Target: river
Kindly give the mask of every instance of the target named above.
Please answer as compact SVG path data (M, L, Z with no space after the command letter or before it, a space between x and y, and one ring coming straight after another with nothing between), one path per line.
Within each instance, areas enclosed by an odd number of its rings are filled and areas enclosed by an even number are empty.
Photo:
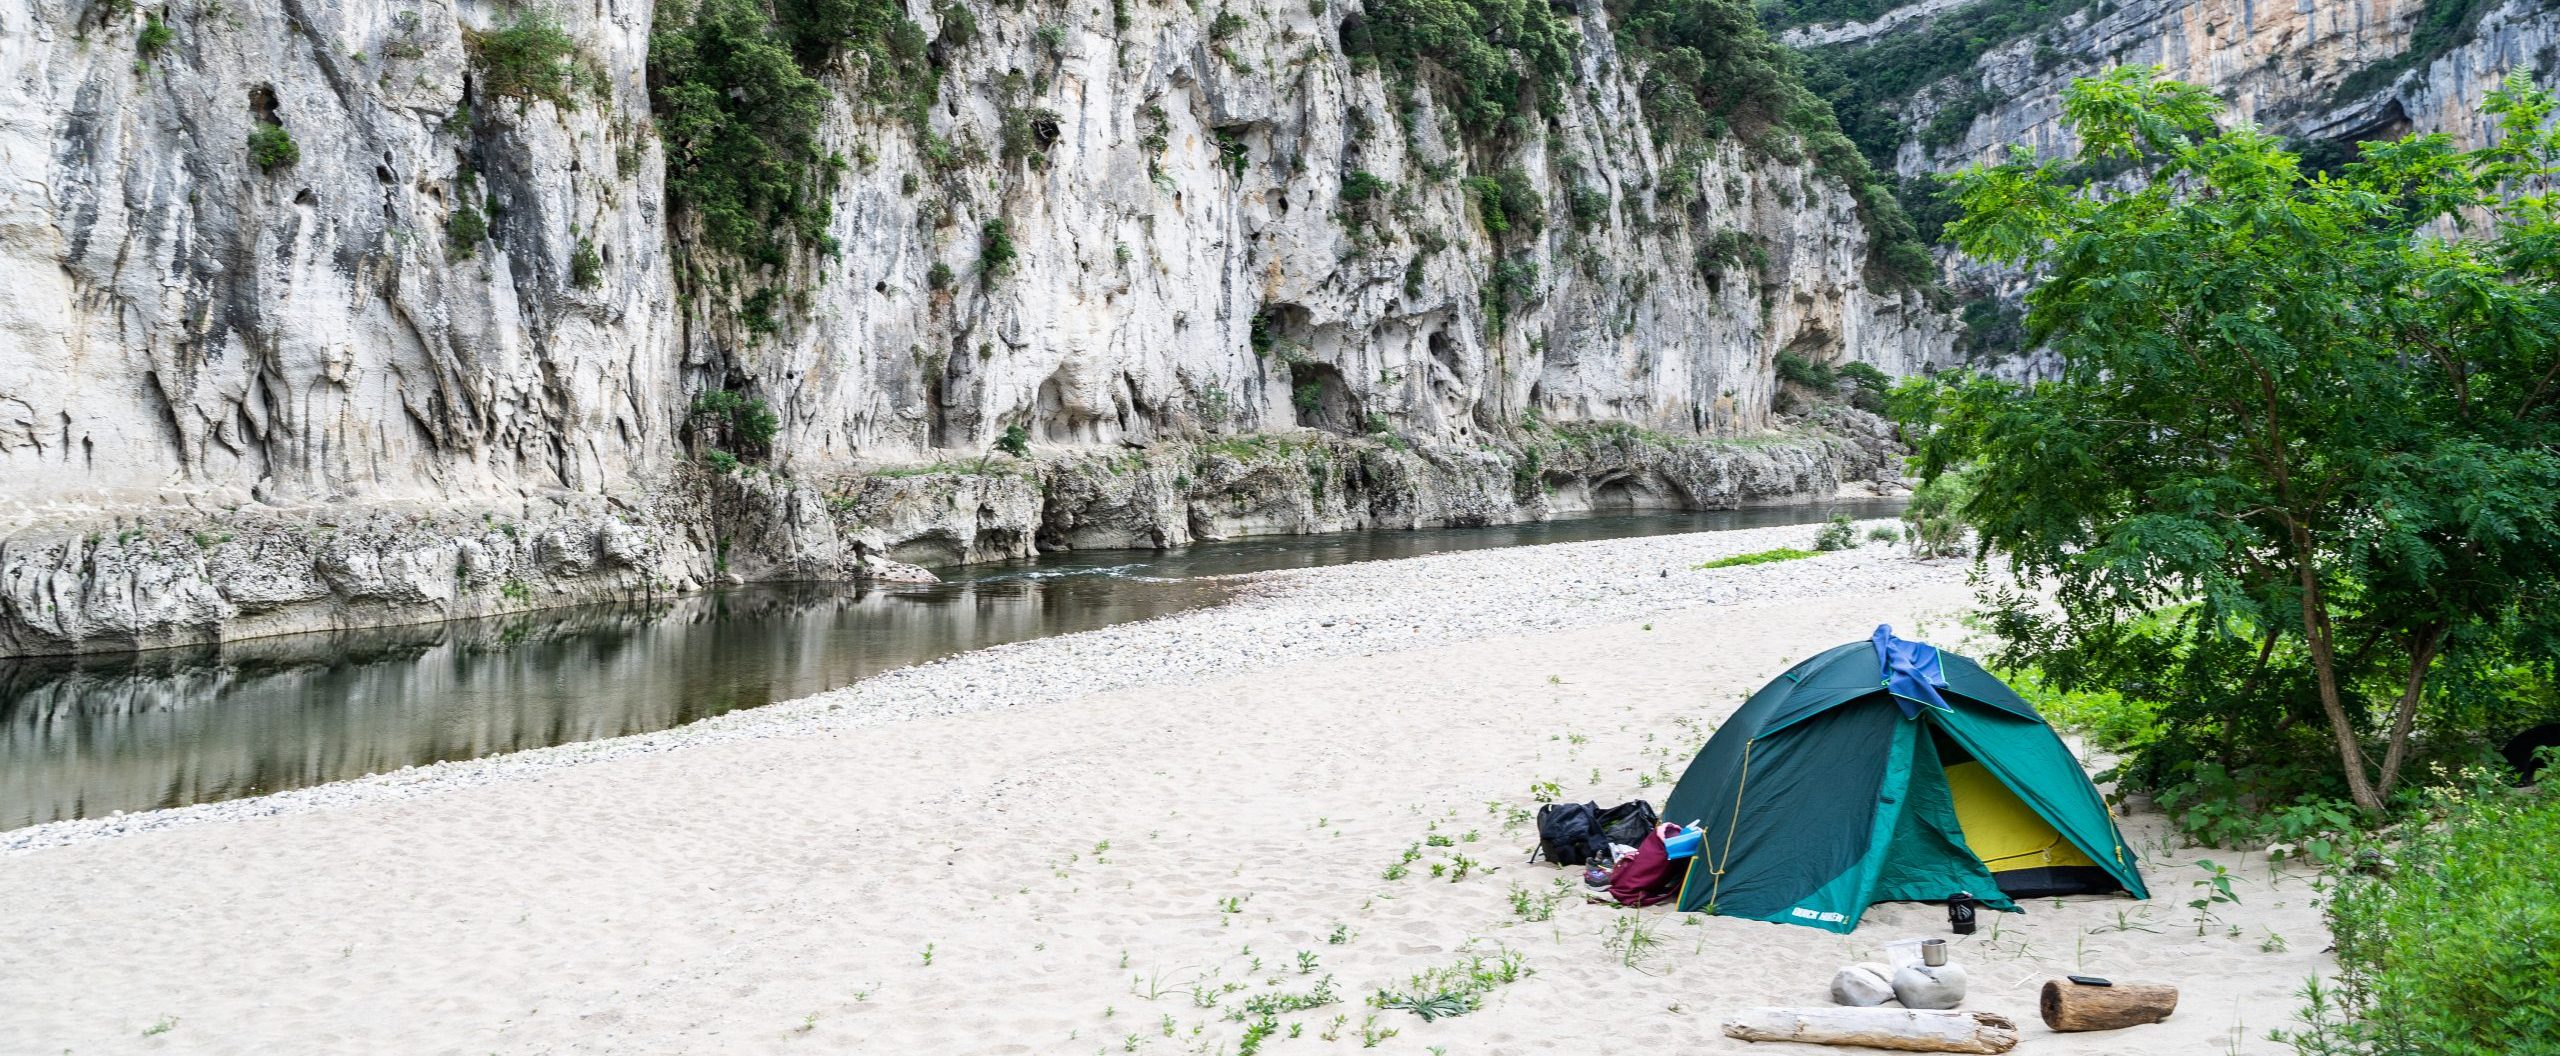
M1261 537L1167 550L1095 550L942 570L942 584L757 586L654 602L592 605L406 627L260 638L217 645L98 656L0 660L0 828L258 795L422 764L660 730L733 710L797 698L958 652L1158 617L1226 600L1240 574L1500 547L1815 523L1840 512L1859 518L1897 515L1900 500L1849 500L1724 511L1594 516L1508 526Z

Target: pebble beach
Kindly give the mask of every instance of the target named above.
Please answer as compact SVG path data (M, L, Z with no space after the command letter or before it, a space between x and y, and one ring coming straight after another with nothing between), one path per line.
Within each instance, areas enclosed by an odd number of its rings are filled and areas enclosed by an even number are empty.
M1702 1051L1829 1051L1724 1039L1719 1016L1753 1005L1824 1005L1831 972L1896 940L1946 932L1939 906L1879 904L1855 934L1585 903L1554 867L1526 862L1538 798L1659 801L1694 750L1740 699L1797 660L1890 622L1904 635L1958 646L1971 593L1965 561L1920 562L1881 542L1813 558L1701 571L1700 562L1811 541L1802 526L1467 552L1245 577L1232 603L1143 623L981 650L804 698L647 735L411 769L277 795L1 832L0 1052L861 1053L1541 1053L1606 1044ZM2309 880L2248 853L2177 846L2154 813L2123 820L2157 898L2042 900L1954 943L1980 1008L2018 1021L2022 1053L2285 1052L2265 1034L2289 1022L2302 979L2329 966ZM2168 1022L2125 1031L2054 1035L2035 1020L2035 988L2065 971L2174 983L2188 995ZM1486 980L1464 1014L1426 1019L1379 999L1456 974ZM2230 866L2241 901L2205 921L2185 905L2202 859Z

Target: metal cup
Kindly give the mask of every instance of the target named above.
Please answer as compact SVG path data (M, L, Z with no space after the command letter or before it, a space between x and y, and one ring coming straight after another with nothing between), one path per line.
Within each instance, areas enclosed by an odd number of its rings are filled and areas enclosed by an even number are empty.
M1948 961L1945 939L1932 938L1923 941L1921 947L1923 964L1932 967L1944 966Z

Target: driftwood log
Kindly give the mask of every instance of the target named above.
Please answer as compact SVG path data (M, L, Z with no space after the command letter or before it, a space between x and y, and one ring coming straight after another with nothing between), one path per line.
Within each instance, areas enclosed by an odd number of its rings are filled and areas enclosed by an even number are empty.
M2178 993L2175 986L2118 982L2109 986L2088 986L2065 980L2048 980L2041 989L2039 1012L2046 1025L2058 1032L2078 1032L2116 1029L2168 1019L2175 1009Z
M1984 1054L2003 1054L2016 1045L2020 1037L2012 1020L1987 1012L1842 1007L1832 1008L1763 1008L1748 1009L1723 1023L1726 1036L1748 1041L1772 1041L1859 1046L1903 1051Z

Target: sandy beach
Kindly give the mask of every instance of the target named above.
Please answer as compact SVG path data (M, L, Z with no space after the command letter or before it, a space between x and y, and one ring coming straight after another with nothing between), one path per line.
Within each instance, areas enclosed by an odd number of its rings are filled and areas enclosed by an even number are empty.
M437 767L236 804L39 828L0 838L0 1053L1238 1053L1259 1007L1335 1001L1277 1013L1262 1053L1823 1052L1725 1040L1720 1017L1749 1005L1824 1005L1831 971L1898 939L1946 933L1940 906L1880 904L1854 934L1551 898L1563 870L1530 862L1532 785L1552 781L1568 799L1659 801L1697 746L1741 698L1798 659L1886 624L1952 646L1971 595L1963 562L1915 563L1884 546L1771 565L1695 572L1700 559L1806 541L1800 527L1453 554L1265 576L1243 600L1213 611L986 651L666 734ZM2303 979L2330 966L2310 882L2249 852L2176 847L2156 813L2124 819L2156 898L2039 900L1953 943L1979 1008L2018 1020L2023 1054L2276 1053ZM2067 971L2178 985L2183 1001L2167 1023L2108 1033L2054 1035L2035 1020L2036 987ZM1419 974L1469 964L1502 976L1475 1012L1433 1022L1365 1002ZM2241 901L2201 927L2189 907L2202 858L2232 867Z

